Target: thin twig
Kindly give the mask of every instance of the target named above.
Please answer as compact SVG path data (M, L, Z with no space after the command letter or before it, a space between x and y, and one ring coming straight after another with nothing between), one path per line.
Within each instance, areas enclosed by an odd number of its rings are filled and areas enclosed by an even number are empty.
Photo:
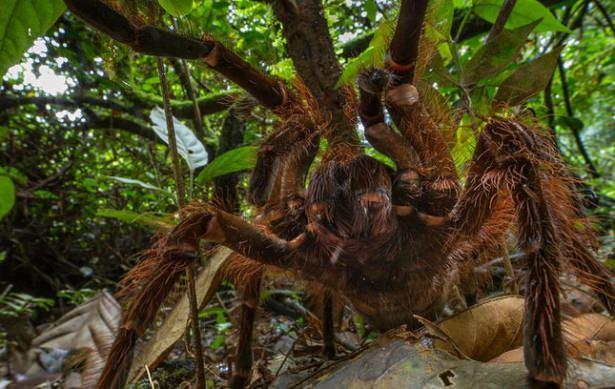
M494 23L490 31L486 40L487 43L491 41L499 35L504 29L506 23L512 13L514 6L515 8L516 0L505 0L495 22Z
M177 199L180 210L184 207L185 192L180 170L180 163L177 148L175 131L173 121L173 116L170 104L170 93L163 62L161 58L157 58L158 71L162 90L164 110L167 124L168 140L174 175L175 175ZM186 269L188 281L188 295L190 306L190 315L193 334L197 369L197 389L205 389L205 379L203 355L198 317L198 307L196 293L194 268L192 263Z
M147 375L148 381L152 389L156 389L156 387L152 379L152 377L149 368L147 364L144 365Z
M290 348L286 354L283 360L280 365L276 371L275 375L276 379L279 375L282 369L288 358L292 352L299 338L297 337L293 342Z
M578 129L570 125L570 129L587 168L592 177L596 178L600 176L588 152L585 147ZM557 62L564 101L567 115L572 119L574 115L571 102L564 65L561 56L559 56Z
M547 109L547 120L548 126L552 134L553 141L555 146L561 154L561 150L558 142L557 141L557 136L555 124L555 111L553 103L552 93L552 89L553 75L552 75L545 89L544 94L544 102Z
M602 15L606 20L606 21L610 28L613 33L614 35L615 33L615 26L608 12L604 6L601 2L597 0L593 0L594 3Z
M166 73L162 59L158 58L157 60L158 70L163 97L163 103L167 127L169 149L169 153L171 158L173 171L176 187L177 202L181 210L185 204L185 190L183 180L181 174L180 162L177 150L176 136L174 127L172 110L170 104L170 93Z

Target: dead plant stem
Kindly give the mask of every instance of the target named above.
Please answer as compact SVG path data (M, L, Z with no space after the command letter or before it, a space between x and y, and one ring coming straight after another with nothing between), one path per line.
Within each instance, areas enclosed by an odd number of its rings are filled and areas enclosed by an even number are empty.
M170 103L170 93L165 71L163 60L159 58L157 59L158 71L161 85L164 109L167 124L168 140L174 175L176 186L177 201L180 209L180 218L181 216L181 210L185 205L185 190L181 176L179 156L178 157L175 131L173 123L173 116ZM198 317L198 307L196 293L194 268L193 263L186 268L188 283L188 295L190 307L190 316L194 341L194 354L196 355L197 379L197 389L205 389L205 380L203 356L200 331Z

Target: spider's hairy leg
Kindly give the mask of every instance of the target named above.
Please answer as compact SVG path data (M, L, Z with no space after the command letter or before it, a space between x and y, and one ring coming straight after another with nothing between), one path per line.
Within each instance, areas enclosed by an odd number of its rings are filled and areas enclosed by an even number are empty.
M516 213L519 246L527 255L525 265L526 274L524 334L524 345L525 363L531 379L543 382L561 383L566 371L566 361L561 332L559 298L560 287L558 276L564 260L565 244L561 230L565 227L555 211L559 206L545 189L545 182L555 179L550 165L552 157L544 146L544 137L526 126L512 119L491 119L479 138L464 192L452 215L452 219L459 236L475 237L494 218L495 205L502 196L511 196Z
M251 344L253 335L253 329L256 317L260 296L260 288L264 267L238 255L234 256L233 261L229 261L225 273L233 282L241 298L239 332L239 339L235 353L232 375L228 384L231 389L240 389L245 387L250 379L252 367L252 348Z
M386 63L387 70L391 75L385 94L386 107L399 130L418 156L421 179L425 195L418 201L431 213L446 214L451 210L457 198L459 183L453 159L448 146L438 127L421 101L414 84L416 62L419 54L419 42L428 0L403 0L401 6L397 27L389 48ZM407 191L411 191L415 184L416 178L410 174ZM401 176L399 181L403 191L405 177Z
M576 189L579 182L566 169L561 159L557 158L550 163L550 170L554 172L553 177L547 180L543 184L545 195L554 206L550 209L557 225L557 230L562 243L562 254L571 270L575 273L579 280L590 288L596 295L610 314L615 317L615 287L612 281L614 276L610 270L595 260L591 250L598 250L599 245L589 219L583 215L582 205L578 201ZM558 155L552 143L545 145L544 149L550 148L550 155Z
M113 343L96 387L100 389L120 389L124 387L131 365L133 351L137 340L152 324L160 306L186 269L197 257L180 247L171 248L167 237L163 236L152 248L142 253L140 263L126 274L120 283L120 288L115 297L127 306L124 312L118 334Z
M129 46L136 51L144 54L163 57L171 57L187 59L200 59L211 68L217 71L241 87L256 98L263 105L268 108L273 109L284 104L287 98L287 93L285 88L279 81L264 74L253 67L236 54L208 36L199 40L183 36L176 33L151 26L136 26L127 18L99 0L64 0L68 8L76 15L95 28L114 39Z
M382 93L385 87L386 80L387 76L384 72L373 69L367 71L362 74L359 80L360 99L359 110L359 115L365 129L365 135L370 144L377 150L388 156L395 162L398 173L406 175L418 175L415 169L420 165L415 151L406 139L398 133L391 130L385 121L384 108L382 104Z
M305 123L305 118L287 117L279 128L265 139L260 146L257 161L250 180L249 199L251 203L260 206L267 204L272 205L276 204L281 200L290 196L302 194L304 187L307 172L318 150L319 138L318 134L310 123Z
M574 269L581 282L590 287L598 297L611 316L615 317L615 287L611 281L614 276L610 270L600 264L596 261L583 243L576 237L572 237L567 245L566 251L568 260Z
M122 282L118 298L128 302L128 308L122 320L119 334L114 342L97 386L98 389L122 388L130 367L131 357L137 338L142 335L152 323L159 307L174 284L192 261L198 258L199 243L202 238L228 247L247 258L286 269L290 268L304 269L305 262L295 255L296 249L303 244L303 235L292 241L287 241L269 234L238 217L216 209L208 205L189 205L184 209L185 215L180 223L168 234L162 237L154 247L146 252L141 263L131 270Z

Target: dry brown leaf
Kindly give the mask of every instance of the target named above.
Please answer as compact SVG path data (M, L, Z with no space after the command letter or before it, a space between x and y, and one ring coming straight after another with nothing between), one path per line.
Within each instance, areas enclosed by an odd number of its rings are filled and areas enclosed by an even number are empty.
M270 388L350 388L354 389L425 388L440 388L444 387L463 388L507 388L514 389L526 387L527 371L523 363L484 363L477 361L459 359L442 350L426 349L418 344L396 338L379 342L350 360L341 362L322 370L310 378L292 382L287 374L281 376L272 384ZM584 360L570 359L569 368L563 387L609 387L615 380L615 368L598 362ZM587 386L576 386L584 382Z
M603 315L595 313L588 313L563 322L563 332L568 342L572 345L582 347L583 344L593 340L615 341L615 320L609 318Z
M599 314L591 313L579 316L569 320L565 320L562 324L565 343L567 347L568 356L579 358L587 357L610 365L615 365L615 320ZM489 361L491 363L516 363L524 361L523 348L521 347L504 353Z
M436 324L438 329L448 337L448 341L435 340L435 347L454 353L454 348L457 347L465 355L477 361L488 361L497 356L522 344L522 331L524 299L518 296L503 296L484 301L458 314L444 320ZM440 335L427 326L427 331L436 336ZM455 346L451 346L450 342L454 342Z
M189 313L188 295L184 293L160 326L156 328L150 339L140 347L135 355L130 373L128 382L133 382L140 378L145 371L144 366L147 365L150 370L155 368L167 355L171 350L173 346L183 335L188 323ZM221 246L200 271L196 279L196 290L199 307L204 307L214 295L223 277L220 271L221 267L234 252Z
M518 348L505 352L493 359L487 363L520 363L524 361L523 347L518 347Z
M28 359L30 363L25 375L32 377L41 374L43 370L39 363L40 355L45 350L64 350L70 356L80 355L79 362L84 361L83 368L81 372L82 388L93 388L96 382L112 343L117 333L121 317L121 308L112 295L104 290L92 299L70 311L32 341L31 349L28 353Z

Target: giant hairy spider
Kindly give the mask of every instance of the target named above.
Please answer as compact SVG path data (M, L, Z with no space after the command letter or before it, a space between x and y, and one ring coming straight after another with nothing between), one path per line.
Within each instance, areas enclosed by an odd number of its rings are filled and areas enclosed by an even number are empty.
M509 115L485 118L463 188L447 144L418 91L419 40L428 0L402 0L398 24L389 48L385 69L367 72L359 82L360 98L357 105L352 88L335 88L340 72L319 0L276 0L271 5L284 30L288 53L293 60L301 81L292 86L261 73L212 38L191 39L152 26L137 26L114 9L97 0L65 0L72 12L99 30L145 54L200 60L240 86L280 117L278 129L262 143L256 168L251 179L250 200L260 210L253 224L210 205L194 205L185 210L185 217L124 280L122 294L130 303L98 388L120 387L130 349L149 324L168 289L193 259L201 239L225 245L239 254L234 260L237 266L252 262L290 269L341 294L378 329L386 330L405 324L416 326L412 314L434 317L441 308L444 291L453 273L463 275L477 253L497 249L508 231L516 232L519 248L524 251L526 311L524 330L525 362L532 382L560 383L565 375L566 363L560 325L558 274L564 269L575 272L581 280L592 287L611 314L615 311L614 291L609 272L594 260L587 247L592 240L592 231L575 200L573 182L549 139L536 125ZM241 354L250 342L250 318L242 332L234 386L242 386L250 368L250 357ZM361 119L368 142L395 162L395 170L364 154L357 132L356 117ZM327 150L306 183L307 172L317 152L320 135L327 140ZM398 131L385 119L385 108ZM254 315L248 306L243 315Z

